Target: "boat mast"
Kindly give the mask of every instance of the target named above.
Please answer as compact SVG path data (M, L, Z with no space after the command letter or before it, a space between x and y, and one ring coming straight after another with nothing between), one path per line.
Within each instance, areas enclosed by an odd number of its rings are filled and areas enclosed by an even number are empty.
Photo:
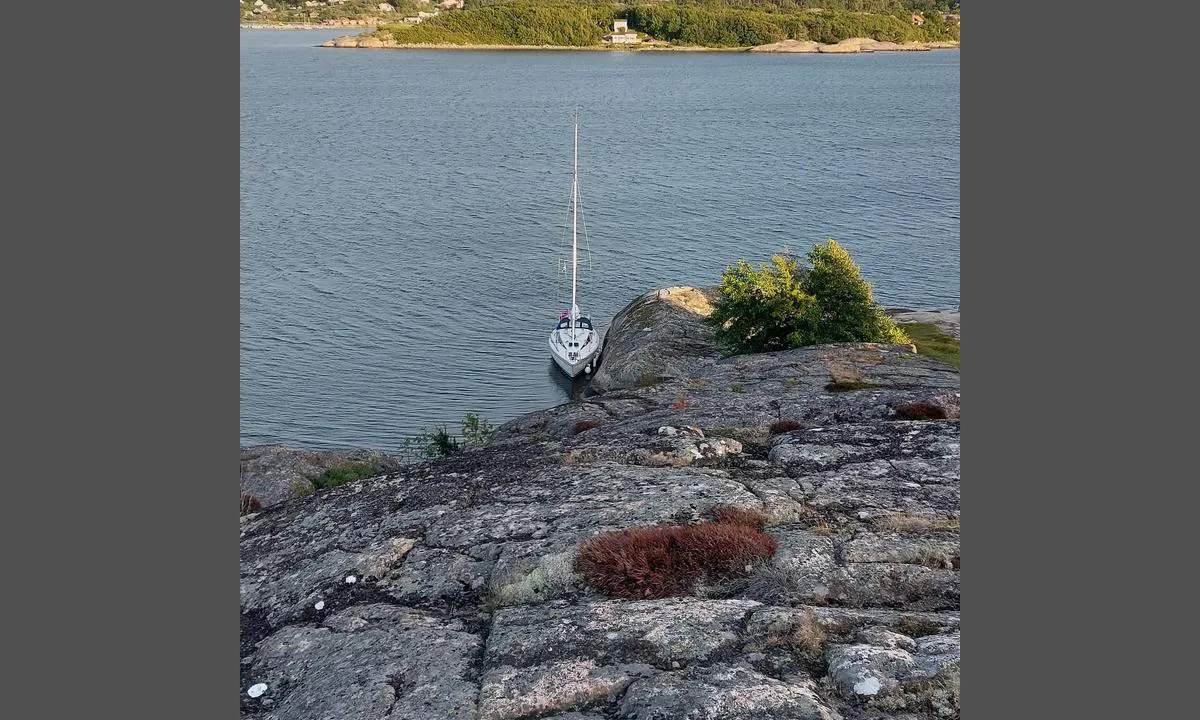
M574 161L572 195L572 208L573 212L572 225L572 300L571 307L572 327L574 331L574 321L578 315L578 308L576 304L577 264L577 222L578 190L578 120L576 119L574 130Z

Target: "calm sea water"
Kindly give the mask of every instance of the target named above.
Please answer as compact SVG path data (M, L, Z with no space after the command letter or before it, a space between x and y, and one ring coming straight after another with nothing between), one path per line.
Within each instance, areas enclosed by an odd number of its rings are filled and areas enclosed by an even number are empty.
M848 56L679 53L372 51L319 48L318 43L347 31L242 31L241 36L241 380L241 444L280 442L307 448L368 447L393 451L421 427L456 423L470 411L496 423L570 399L573 388L548 360L547 335L570 296L569 276L558 271L570 252L571 131L576 109L580 119L580 184L590 261L581 271L580 305L602 327L635 296L656 286L716 284L723 268L741 258L759 262L787 246L801 253L830 237L848 248L884 305L920 308L959 307L959 51Z

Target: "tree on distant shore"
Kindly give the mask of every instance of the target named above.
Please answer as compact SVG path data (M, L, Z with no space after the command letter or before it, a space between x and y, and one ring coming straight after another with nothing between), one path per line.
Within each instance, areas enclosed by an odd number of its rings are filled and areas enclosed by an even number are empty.
M825 244L814 245L808 256L811 267L801 267L798 258L787 251L774 255L770 264L761 264L757 269L742 259L722 273L721 294L708 321L715 326L715 340L735 354L772 351L817 344L844 342L869 342L907 344L911 341L873 298L871 288L850 256L837 242L831 239Z

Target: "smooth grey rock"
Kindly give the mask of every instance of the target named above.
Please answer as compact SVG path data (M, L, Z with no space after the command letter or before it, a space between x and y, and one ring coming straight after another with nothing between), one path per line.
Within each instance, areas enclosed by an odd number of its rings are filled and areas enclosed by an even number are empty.
M620 717L636 720L671 720L685 718L699 720L832 720L840 716L822 701L811 682L787 683L743 667L697 667L678 672L665 673L650 679L636 681L626 693L619 706Z
M644 666L626 667L598 666L594 660L585 659L552 662L527 668L498 667L488 671L483 678L479 702L479 720L518 720L531 717L540 717L548 712L583 708L612 702L637 678L653 671Z
M955 632L920 638L906 649L897 648L891 633L874 638L885 641L885 645L871 644L837 645L826 653L830 679L842 697L855 703L891 710L925 711L937 716L949 717L958 715L959 694L958 685L960 656L959 633Z
M475 716L478 687L470 672L480 648L479 638L438 619L388 607L368 606L348 609L331 618L324 627L288 627L270 635L244 663L242 676L248 681L266 683L269 691L258 699L242 698L243 713L269 707L273 717L322 720L332 717L357 718L389 716L409 720L440 718L468 720Z
M760 603L744 600L700 600L693 598L668 598L660 600L592 602L580 605L523 606L502 609L495 613L484 658L489 666L506 665L521 667L580 657L591 658L605 664L637 663L665 669L715 661L736 654L740 644L740 631L746 619Z
M900 563L920 565L933 568L948 569L957 568L959 563L959 539L956 533L940 532L911 536L889 533L860 532L851 540L845 543L842 549L844 560L848 563Z
M912 653L916 651L918 646L916 641L909 637L881 626L869 626L858 631L858 639L863 643L890 649L899 649Z

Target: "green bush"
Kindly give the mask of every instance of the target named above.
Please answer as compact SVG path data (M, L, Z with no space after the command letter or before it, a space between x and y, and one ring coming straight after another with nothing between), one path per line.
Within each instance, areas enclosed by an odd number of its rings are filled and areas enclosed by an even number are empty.
M708 321L715 326L715 340L735 354L772 351L824 343L851 342L907 343L911 342L873 299L870 286L861 276L859 268L841 246L831 239L824 245L814 245L808 256L811 268L801 267L798 259L789 252L773 255L771 265L761 264L757 270L743 259L723 272L720 296Z
M912 342L873 299L870 285L861 277L860 270L846 251L831 238L827 244L814 246L808 257L813 267L805 276L805 289L816 297L818 313L815 319L815 343L852 342L873 342L907 344Z
M461 425L464 438L467 446L484 446L496 430L487 420L482 418L474 413L467 413L463 419Z
M467 413L461 422L462 438L451 435L444 424L431 430L425 427L417 434L405 439L403 447L404 454L411 460L431 459L453 455L472 447L480 447L486 444L496 430L488 421L473 413Z

